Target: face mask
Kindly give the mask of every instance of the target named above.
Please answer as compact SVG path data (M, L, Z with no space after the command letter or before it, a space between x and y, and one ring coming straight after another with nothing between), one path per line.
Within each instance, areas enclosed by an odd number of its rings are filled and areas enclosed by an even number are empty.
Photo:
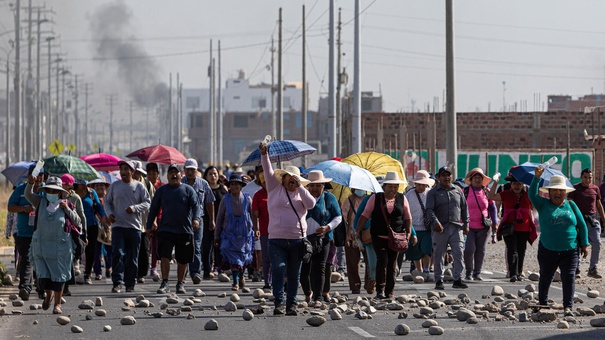
M264 172L261 172L258 176L259 180L261 183L265 183L265 179Z
M59 199L59 195L57 194L46 194L46 196L47 200L51 203L56 203Z
M355 195L359 197L361 197L365 195L366 193L366 191L358 189L357 188L354 192Z

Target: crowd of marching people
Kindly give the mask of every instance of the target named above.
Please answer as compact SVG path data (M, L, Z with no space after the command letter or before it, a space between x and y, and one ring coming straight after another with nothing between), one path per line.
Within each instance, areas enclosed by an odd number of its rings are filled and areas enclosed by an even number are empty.
M7 238L14 235L20 298L27 301L35 290L45 311L53 304L53 313L62 314L61 297L68 296L82 265L84 285L111 281L113 293L136 292L136 285L150 278L159 285L157 294L187 294L187 281L195 285L228 275L232 291L249 291L250 280L273 292L276 315L297 315L299 286L307 306L318 308L331 300L332 272L345 273L351 294L368 293L379 299L394 298L396 278L401 274L403 256L410 264L410 272L433 282L437 290L445 290L445 282L451 279L453 288L464 289L469 281L481 281L488 240L503 240L507 246L503 259L510 282L524 281L525 249L538 239L538 261L540 265L539 304L547 305L549 288L557 269L561 272L565 315L571 315L576 276L583 274L579 267L580 256L590 256L587 276L600 279L597 269L600 253L601 221L605 219L600 188L594 184L591 169L583 169L581 182L571 187L564 177L552 176L547 185L539 186L544 169L537 167L531 185L524 184L511 172L504 178L508 184L500 187L498 175L491 178L480 168L471 169L464 178L454 179L451 168L444 166L434 175L421 169L408 182L393 171L377 178L384 192L375 193L352 187L344 198L332 194L331 179L320 170L309 171L304 177L296 166L274 169L264 142L259 145L260 164L245 174L239 167L224 170L213 166L201 169L195 159L188 159L182 167L174 163L166 168L166 183L161 181L161 168L158 164L124 160L118 163L120 180L110 184L102 179L87 182L75 179L70 175L50 176L42 170L36 174L32 163L27 180L15 187L8 203ZM171 264L176 264L176 279L169 276ZM337 231L345 236L337 241Z

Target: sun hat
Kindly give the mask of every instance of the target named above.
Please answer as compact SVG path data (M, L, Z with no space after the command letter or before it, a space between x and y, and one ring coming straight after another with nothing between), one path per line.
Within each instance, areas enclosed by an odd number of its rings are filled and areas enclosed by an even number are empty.
M429 185L427 186L431 187L435 184L435 180L430 178L430 174L425 170L419 170L414 178L410 180L411 183Z
M312 170L307 174L307 178L310 182L310 184L317 184L328 183L332 181L334 179L325 177L323 171L319 170Z
M436 175L437 177L446 172L452 174L452 173L451 169L447 166L442 166L444 167L439 168L437 175Z
M49 189L53 189L58 190L67 194L69 193L66 190L62 188L62 184L63 184L60 178L55 176L50 176L47 180L44 185L44 186L39 187L37 190L38 192L43 191L45 191Z
M184 169L192 168L193 169L198 169L198 164L196 160L192 158L190 158L186 160L184 164Z
M105 178L105 177L102 176L103 178L94 179L94 180L88 182L87 185L89 186L93 186L97 184L103 184L107 187L110 185Z
M67 173L60 176L60 177L62 184L62 185L66 185L73 186L75 182L75 180L73 176Z
M242 167L237 167L234 172L235 173L239 174L243 174L243 172L244 172Z
M306 184L310 183L310 181L302 177L299 168L295 166L288 166L284 169L277 169L274 171L274 175L281 184L283 176L288 175L292 176L298 179L302 185L306 185Z
M121 165L126 165L134 171L136 170L136 163L135 165L134 161L119 161L118 164L119 167L123 166Z
M477 167L469 171L464 179L464 181L467 185L471 185L471 178L478 174L482 176L483 179L482 186L486 186L491 182L491 178L485 175L482 169Z
M240 183L242 186L243 187L247 185L248 184L244 181L243 180L241 175L237 174L233 174L229 177L229 181L227 182L227 186L230 186L231 183Z
M548 192L549 189L561 189L566 190L567 193L571 192L575 190L575 188L568 186L566 182L566 178L563 176L557 175L553 175L550 179L548 185L541 187L540 190L542 192Z
M384 179L379 182L381 185L388 184L406 184L407 182L400 179L398 173L396 172L387 172Z
M133 161L135 166L135 171L137 171L146 176L147 174L147 173L144 169L142 165L142 162L138 161Z

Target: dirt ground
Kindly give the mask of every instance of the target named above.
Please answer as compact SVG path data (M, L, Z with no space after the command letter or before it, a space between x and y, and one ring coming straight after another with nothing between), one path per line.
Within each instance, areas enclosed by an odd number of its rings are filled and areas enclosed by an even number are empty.
M589 264L590 248L589 249L589 257L581 260L580 264L581 268L581 278L576 279L576 289L580 291L586 291L591 289L595 289L601 292L605 293L605 264L603 261L603 250L601 253L600 259L597 269L601 275L604 275L604 279L595 279L587 276L587 272ZM488 243L486 250L486 255L483 270L499 272L506 272L505 245L503 241L494 244ZM524 271L527 278L528 272L534 272L539 273L539 267L537 259L538 240L536 240L532 246L528 245L524 263ZM494 273L497 278L498 274Z

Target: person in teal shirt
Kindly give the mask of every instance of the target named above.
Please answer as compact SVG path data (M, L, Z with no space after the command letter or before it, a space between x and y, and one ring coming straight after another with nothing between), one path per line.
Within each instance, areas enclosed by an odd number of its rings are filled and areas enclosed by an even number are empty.
M552 176L548 185L539 190L549 193L549 198L539 197L538 188L543 171L541 167L535 169L535 175L529 190L529 199L538 212L541 229L538 252L538 260L540 268L539 291L539 305L547 305L549 289L557 268L560 268L563 293L564 316L573 316L572 308L575 289L575 273L579 263L578 246L584 258L587 256L588 232L583 216L574 202L566 199L567 194L575 189L567 184L564 176Z

